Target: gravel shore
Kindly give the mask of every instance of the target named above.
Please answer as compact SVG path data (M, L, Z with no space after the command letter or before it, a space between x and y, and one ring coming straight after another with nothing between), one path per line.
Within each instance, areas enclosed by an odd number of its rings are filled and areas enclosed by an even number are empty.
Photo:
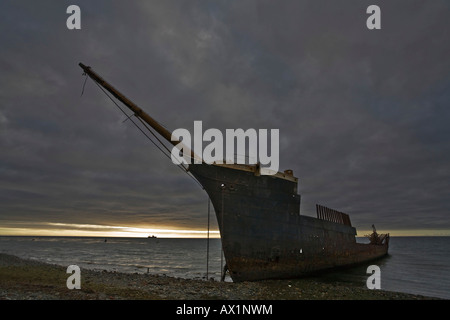
M21 259L12 255L0 254L0 300L7 300L379 300L427 300L433 298L416 295L378 290L370 290L362 286L352 285L345 283L325 283L316 277L291 280L273 280L237 283L183 279L164 276L158 276L147 274L131 274L81 269L81 289L68 290L66 282L69 275L65 267L47 264L35 261Z

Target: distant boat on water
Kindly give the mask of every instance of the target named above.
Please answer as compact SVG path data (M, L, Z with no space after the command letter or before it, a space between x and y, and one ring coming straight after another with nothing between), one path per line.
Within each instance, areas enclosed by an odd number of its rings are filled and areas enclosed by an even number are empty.
M149 234L148 238L151 239L155 239L158 238L154 235L152 235L150 236Z

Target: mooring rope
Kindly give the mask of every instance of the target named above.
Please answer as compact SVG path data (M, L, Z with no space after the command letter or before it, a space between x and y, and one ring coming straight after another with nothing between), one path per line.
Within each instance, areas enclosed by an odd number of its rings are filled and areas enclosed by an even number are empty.
M224 209L224 193L225 185L222 185L221 192L221 234L224 234L223 223L224 225L224 217L223 219L224 213L223 215ZM223 239L221 239L221 281L223 281L225 276L223 268Z
M206 273L206 280L208 280L209 276L209 254L210 236L210 199L208 195L208 211L207 222L208 220L207 229L207 252Z

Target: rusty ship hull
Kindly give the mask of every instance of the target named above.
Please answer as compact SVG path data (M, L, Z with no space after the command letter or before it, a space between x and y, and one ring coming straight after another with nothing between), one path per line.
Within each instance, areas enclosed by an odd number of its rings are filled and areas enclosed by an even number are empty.
M349 217L344 214L318 206L318 218L300 215L300 196L297 191L298 180L290 174L280 173L273 175L259 175L257 167L241 165L216 165L199 164L190 166L189 170L202 185L208 194L214 207L220 231L223 250L230 276L234 282L301 277L316 271L357 264L379 258L387 254L389 237L379 244L362 244L356 242L356 229L351 226Z

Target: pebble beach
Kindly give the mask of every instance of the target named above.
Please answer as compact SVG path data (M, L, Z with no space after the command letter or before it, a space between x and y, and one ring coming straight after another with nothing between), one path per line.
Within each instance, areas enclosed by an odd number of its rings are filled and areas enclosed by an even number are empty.
M290 280L271 280L237 283L186 279L148 274L124 273L81 269L81 289L67 289L66 282L69 276L65 267L31 260L22 259L12 255L0 254L0 300L7 300L430 300L436 298L381 290L370 290L363 286L351 285L347 283L327 283L320 281L320 277L312 277Z

